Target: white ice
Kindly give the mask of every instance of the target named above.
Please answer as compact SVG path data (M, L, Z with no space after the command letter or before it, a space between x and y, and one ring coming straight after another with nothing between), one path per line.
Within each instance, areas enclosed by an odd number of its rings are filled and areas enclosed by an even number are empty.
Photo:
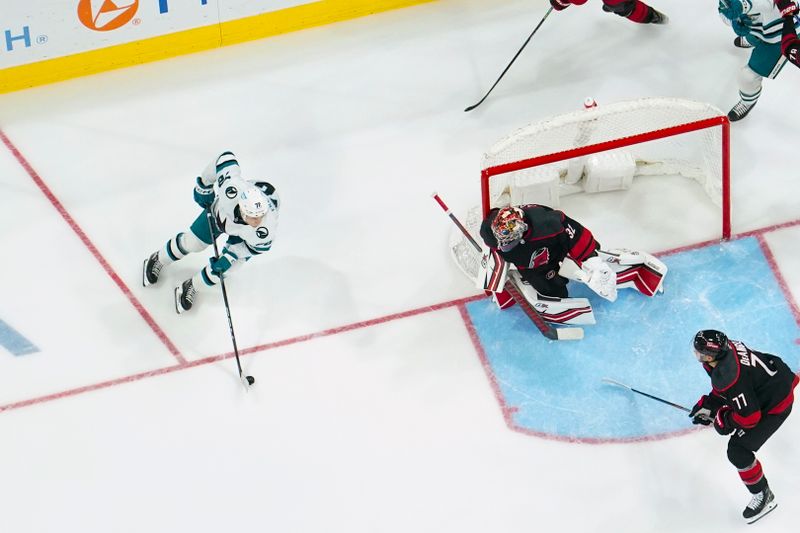
M657 442L610 445L564 444L510 431L456 307L441 304L476 294L447 256L449 223L429 197L436 189L458 210L477 203L480 154L493 142L532 120L576 109L589 94L599 102L646 96L676 96L709 102L727 110L737 101L736 76L748 53L732 47L733 33L720 22L714 3L652 2L672 19L666 27L638 26L601 11L598 1L551 15L487 102L470 114L462 110L483 95L547 9L547 1L445 0L343 23L1 96L0 127L84 233L83 242L9 150L0 146L1 244L0 317L41 348L38 353L17 357L0 350L0 474L0 531L12 532L438 532L733 532L747 529L739 514L749 497L725 455L725 440L708 430ZM191 257L165 271L163 283L148 289L140 287L141 261L198 214L191 197L192 180L216 153L234 149L247 176L266 178L278 187L284 204L274 250L242 268L228 284L239 347L261 347L243 357L244 368L258 379L249 394L235 379L235 360L217 358L232 349L220 296L208 292L190 315L175 316L170 287L199 269L206 256ZM765 80L762 100L746 120L733 126L733 229L737 234L799 219L796 156L798 70L789 64L777 80ZM660 188L649 209L629 200L627 219L609 215L606 200L575 196L562 207L613 244L661 250L712 239L718 228L687 224L682 211L705 210L703 194L679 184ZM798 521L800 422L792 417L759 454L780 507L756 526L763 532L788 532ZM765 236L791 294L800 296L796 225ZM119 288L125 286L175 345L175 357ZM107 271L85 245L89 241L108 262Z

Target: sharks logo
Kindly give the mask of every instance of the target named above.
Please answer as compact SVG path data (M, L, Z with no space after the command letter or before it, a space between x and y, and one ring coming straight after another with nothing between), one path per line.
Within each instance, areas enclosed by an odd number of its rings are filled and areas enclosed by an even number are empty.
M225 189L225 194L227 198L232 199L236 198L238 194L238 190L234 186L230 186Z
M261 226L256 229L256 234L260 239L264 239L268 237L269 233L268 229L265 227Z

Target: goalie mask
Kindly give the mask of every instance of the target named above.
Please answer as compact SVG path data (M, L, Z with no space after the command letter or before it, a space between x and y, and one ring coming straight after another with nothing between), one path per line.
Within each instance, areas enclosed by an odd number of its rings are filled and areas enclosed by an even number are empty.
M715 361L724 357L729 352L728 337L723 333L716 330L701 330L695 335L693 343L694 350L699 354L712 357Z
M514 247L522 238L528 227L524 220L524 214L521 209L509 206L500 209L497 213L491 225L492 232L498 243L498 248L502 251L508 251Z

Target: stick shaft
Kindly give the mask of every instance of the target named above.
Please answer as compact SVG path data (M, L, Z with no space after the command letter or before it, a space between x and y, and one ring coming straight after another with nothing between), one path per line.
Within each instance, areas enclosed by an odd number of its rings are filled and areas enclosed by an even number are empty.
M220 282L231 338L232 342L239 375L240 378L242 378L243 371L241 366L239 354L234 330L226 288L224 280L224 275L220 274ZM211 211L211 209L207 209L206 214L213 245L214 253L216 260L219 260L219 254L216 239L217 241L218 236L214 228L214 223Z
M486 94L475 104L466 108L465 112L471 111L480 105L489 95L498 84L530 41L534 35L544 22L553 10L553 7L550 7L541 20L528 37L509 63L505 68Z
M627 389L633 392L654 400L671 406L686 412L691 412L691 409L684 406L664 399L644 392L639 390L617 381L606 378L602 379L606 383L622 387Z
M539 331L547 338L553 340L558 340L559 336L557 330L546 322L535 308L528 302L512 279L508 279L507 282L509 293L515 301L530 319ZM478 253L482 253L482 249L469 232L452 212L449 208L437 193L433 193L432 197L439 205L472 245Z

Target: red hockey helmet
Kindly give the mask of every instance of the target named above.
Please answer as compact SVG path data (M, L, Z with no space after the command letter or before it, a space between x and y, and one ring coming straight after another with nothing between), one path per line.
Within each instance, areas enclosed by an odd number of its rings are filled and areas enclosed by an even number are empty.
M498 243L498 247L503 251L507 251L514 247L522 238L528 227L524 220L524 214L522 210L516 207L511 206L507 206L500 209L495 216L491 226L492 231Z

